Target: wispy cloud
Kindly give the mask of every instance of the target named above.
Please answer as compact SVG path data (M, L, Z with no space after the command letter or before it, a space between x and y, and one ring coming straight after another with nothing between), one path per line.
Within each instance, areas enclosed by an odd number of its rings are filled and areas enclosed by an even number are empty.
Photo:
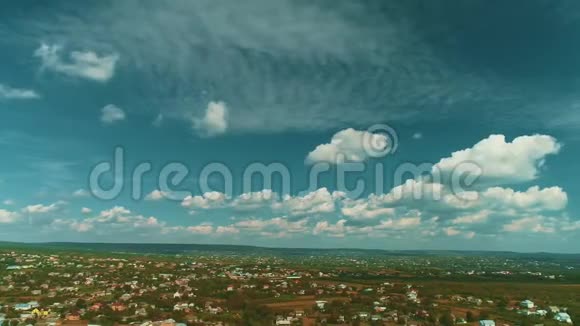
M55 40L67 40L67 46L90 50L71 52L67 58L64 49L49 43L41 46L36 52L48 70L104 82L113 76L115 66L120 56L136 73L140 99L150 107L163 107L163 117L190 119L193 106L195 117L204 117L207 98L226 102L230 107L227 129L238 132L278 132L290 130L327 130L341 128L347 125L364 126L380 120L397 120L425 112L427 107L444 104L448 108L483 99L501 99L502 95L477 75L461 73L433 54L430 43L422 42L421 30L412 22L412 17L391 19L393 14L404 10L382 11L372 6L354 3L310 3L285 0L281 1L249 0L240 5L217 5L211 1L151 1L147 7L136 1L113 2L106 6L78 7L73 5L67 13L57 12L45 13L27 25L30 34L40 38L48 34ZM213 125L219 134L224 125Z
M101 121L105 124L113 124L117 122L122 121L126 119L126 115L124 111L120 108L112 104L108 104L110 105L107 105L101 109Z
M63 60L61 56L62 47L57 45L50 45L43 43L33 54L41 59L41 65L42 69L50 70L70 76L83 78L101 82L106 82L114 76L115 66L119 58L118 54L111 54L100 56L92 51L70 51L68 60Z
M26 89L14 88L0 83L0 100L5 99L37 99L41 96L35 91L30 89Z

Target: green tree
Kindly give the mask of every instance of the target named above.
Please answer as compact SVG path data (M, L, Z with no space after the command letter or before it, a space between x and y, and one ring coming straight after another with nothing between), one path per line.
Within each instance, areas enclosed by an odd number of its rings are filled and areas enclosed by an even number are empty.
M477 319L475 315L472 311L467 311L466 316L466 321L469 322L473 322L477 320Z
M441 325L446 326L453 326L455 323L453 315L452 316L451 312L447 311L440 317L439 322Z

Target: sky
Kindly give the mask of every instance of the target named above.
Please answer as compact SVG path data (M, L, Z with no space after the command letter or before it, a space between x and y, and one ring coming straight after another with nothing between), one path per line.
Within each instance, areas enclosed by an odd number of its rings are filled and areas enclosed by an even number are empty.
M26 0L0 4L0 241L60 241L234 244L278 247L496 250L531 252L580 252L580 181L577 164L580 158L580 3L569 1L492 2L488 1L353 1L251 0L237 2L214 0L45 2Z

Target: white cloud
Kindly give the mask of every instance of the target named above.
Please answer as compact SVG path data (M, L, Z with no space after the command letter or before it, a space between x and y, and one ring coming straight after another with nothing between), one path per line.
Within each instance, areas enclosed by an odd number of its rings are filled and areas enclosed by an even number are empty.
M313 234L318 235L324 233L326 233L333 237L344 237L346 230L345 224L348 220L342 219L333 224L327 221L322 221L318 222L313 229Z
M88 223L74 221L70 224L70 228L75 231L78 232L82 233L87 232L93 229L94 227L92 224Z
M95 221L103 223L106 222L117 220L122 220L123 217L128 215L131 214L131 211L122 206L114 206L113 208L106 210L101 211L99 215L91 219Z
M10 211L4 209L0 209L0 223L5 224L12 223L16 221L20 216L20 214L16 212Z
M219 207L223 207L226 202L228 198L224 193L218 192L212 191L214 192L207 192L202 195L194 196L188 196L181 201L181 206L192 209L207 209Z
M43 44L35 51L34 55L40 58L42 63L41 65L42 69L50 70L70 76L83 78L101 82L106 82L114 76L115 68L117 62L119 58L118 54L111 54L100 56L94 52L90 51L76 51L70 52L68 60L64 60L61 56L62 46Z
M168 197L169 194L166 192L162 191L155 189L157 190L154 190L145 197L146 200L155 201L161 200Z
M417 132L413 134L412 137L414 139L418 140L423 138L423 137L422 133L418 132Z
M363 219L374 219L383 216L393 216L395 213L395 209L388 207L374 207L373 203L367 202L369 201L358 201L351 205L341 208L341 214L354 220Z
M580 220L573 221L568 218L567 218L563 221L563 225L561 226L561 230L566 231L573 231L580 230Z
M381 221L379 225L375 226L374 228L379 230L384 229L395 229L397 230L411 228L419 226L421 223L421 217L404 217L399 219L390 219L385 221Z
M224 102L209 102L207 107L203 118L193 118L193 127L200 135L209 137L218 135L223 134L227 131L228 125L228 108Z
M487 210L483 210L472 214L463 215L456 218L451 221L452 224L470 224L483 223L487 221L491 212Z
M88 197L90 194L87 190L83 189L79 189L75 191L74 191L72 195L74 197Z
M51 224L52 227L58 229L63 226L78 232L87 232L93 230L108 233L134 231L138 229L142 231L149 230L156 230L160 233L165 226L165 222L160 222L157 218L152 216L148 217L139 214L135 214L125 207L119 206L115 206L110 209L104 210L95 216L85 218L81 220L55 219ZM80 210L83 214L88 215L92 213L91 209L84 207Z
M522 193L509 188L493 187L488 189L481 193L482 198L491 204L499 205L517 209L534 210L542 210L555 211L565 209L568 200L566 192L565 193L561 187L552 187L540 189L538 186L532 186Z
M37 99L41 97L36 91L28 89L23 89L13 88L4 84L0 84L0 100L5 99Z
M287 233L303 233L307 231L307 226L308 220L304 219L297 221L293 222L284 217L275 217L275 218L260 220L262 219L251 219L239 221L232 225L234 227L239 230L243 230L253 232L266 232L269 234L276 234L280 232Z
M335 201L337 197L338 193L330 193L327 188L323 187L302 196L294 196L286 195L281 202L273 204L274 209L286 211L291 215L297 216L300 215L313 215L327 213L331 213L336 210Z
M553 226L546 223L545 217L539 216L534 216L532 217L525 217L520 219L514 220L510 223L503 226L503 230L507 232L518 232L529 231L537 233L553 233L555 230Z
M108 104L110 105L107 105L101 109L101 121L106 124L112 124L119 121L125 120L126 116L125 112L120 108L112 104Z
M448 227L444 229L445 234L448 236L455 236L461 234L461 231L458 230L452 227Z
M451 156L440 160L433 168L433 173L447 175L460 170L474 176L482 173L483 180L491 184L501 184L534 180L538 176L539 170L544 164L546 156L559 153L561 146L553 137L545 135L519 136L511 142L506 142L505 135L492 135L470 148L454 152Z
M34 205L29 205L25 207L22 211L29 214L41 214L53 212L59 209L62 204L64 204L64 202L60 202L53 203L49 205L38 204Z
M208 224L202 224L200 225L194 226L190 226L186 228L187 231L191 233L198 234L212 234L214 227Z
M14 201L10 199L7 199L2 202L3 204L4 205L9 206L14 205Z
M233 226L218 226L215 232L218 234L236 234L240 233L239 229Z
M270 206L276 201L278 197L276 193L269 189L263 189L262 191L246 193L240 195L230 204L234 209L242 211L248 210L252 210L264 207L265 206Z
M308 154L305 161L308 164L313 164L319 162L325 162L334 164L338 164L344 162L363 162L373 156L375 151L381 153L387 151L390 145L387 136L380 134L374 134L367 131L360 131L350 128L337 132L332 138L330 143L318 145L315 149Z

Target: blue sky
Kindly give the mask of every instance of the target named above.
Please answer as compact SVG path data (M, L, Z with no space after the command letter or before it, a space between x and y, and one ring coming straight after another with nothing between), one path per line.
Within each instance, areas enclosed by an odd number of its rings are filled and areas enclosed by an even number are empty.
M0 16L0 151L0 241L62 241L220 243L297 247L347 247L397 249L454 249L577 252L580 245L580 185L576 167L580 153L578 88L580 73L580 7L572 2L527 1L525 7L514 3L448 1L445 5L422 1L311 2L250 0L235 5L228 1L144 1L40 2L27 0L2 5ZM89 175L100 162L112 162L116 147L124 148L124 176L104 174L100 185L106 188L121 181L123 190L111 199L103 199ZM252 177L250 189L243 189L244 172L251 163L280 163L290 175L289 183L276 176L271 187ZM188 167L187 179L168 189L161 189L159 174L171 162ZM341 187L336 172L361 163L365 171L347 174L346 183L350 190L359 179L367 183L362 194L352 194ZM219 176L200 177L202 170L211 163L225 165L232 173L230 193ZM132 198L132 172L140 163L149 162L152 170L144 175L140 198ZM398 178L398 170L425 163L430 165L423 173ZM458 188L452 181L455 172L478 176L475 181ZM313 167L329 166L312 189L307 185ZM378 125L392 128L373 135L371 128ZM368 141L382 153L369 154ZM379 191L375 186L380 178L385 187Z

